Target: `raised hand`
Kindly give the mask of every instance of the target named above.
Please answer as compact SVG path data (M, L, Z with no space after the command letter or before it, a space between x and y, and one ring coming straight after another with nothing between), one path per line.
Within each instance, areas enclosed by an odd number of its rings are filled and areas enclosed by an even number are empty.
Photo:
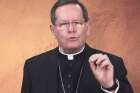
M91 55L89 59L90 67L95 77L98 81L104 88L108 88L112 86L113 86L114 82L114 70L113 66L110 61L108 56L104 54L95 54Z

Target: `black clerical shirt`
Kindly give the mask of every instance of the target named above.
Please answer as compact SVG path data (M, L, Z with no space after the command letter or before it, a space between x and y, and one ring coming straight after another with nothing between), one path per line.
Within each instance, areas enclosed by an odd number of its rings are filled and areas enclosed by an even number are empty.
M82 70L84 69L82 69L84 65L83 63L84 63L85 54L85 50L82 51L82 52L76 55L75 54L73 60L68 60L67 55L64 55L59 52L58 54L58 58L60 58L60 66L59 64L60 69L58 71L58 89L59 93L64 93L64 90L67 93L75 93L77 89L77 91L78 91L80 80L82 76ZM64 84L64 88L63 90L63 86Z

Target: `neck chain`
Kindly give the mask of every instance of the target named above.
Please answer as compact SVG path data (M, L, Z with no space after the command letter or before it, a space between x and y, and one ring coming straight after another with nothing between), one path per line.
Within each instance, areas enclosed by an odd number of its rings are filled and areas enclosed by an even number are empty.
M63 81L61 69L59 64L59 74L61 81L63 92L63 93L67 93L66 92ZM78 80L76 88L75 93L78 93L78 89L80 81L82 75L83 69L83 64L82 66Z

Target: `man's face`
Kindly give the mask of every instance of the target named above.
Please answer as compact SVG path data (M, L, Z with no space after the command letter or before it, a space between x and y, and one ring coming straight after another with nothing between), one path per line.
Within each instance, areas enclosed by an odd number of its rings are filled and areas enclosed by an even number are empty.
M55 25L53 25L51 29L56 37L57 40L59 45L62 49L67 51L68 50L77 50L81 48L85 44L88 33L88 23L86 23L83 17L82 11L79 5L73 4L69 4L67 5L62 6L58 8L57 7L56 14L56 20Z

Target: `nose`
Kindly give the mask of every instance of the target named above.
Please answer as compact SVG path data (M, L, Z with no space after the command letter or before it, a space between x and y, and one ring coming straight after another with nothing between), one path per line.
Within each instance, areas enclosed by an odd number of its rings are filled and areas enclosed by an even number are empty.
M69 33L76 32L76 31L75 27L73 23L69 23L68 30Z

